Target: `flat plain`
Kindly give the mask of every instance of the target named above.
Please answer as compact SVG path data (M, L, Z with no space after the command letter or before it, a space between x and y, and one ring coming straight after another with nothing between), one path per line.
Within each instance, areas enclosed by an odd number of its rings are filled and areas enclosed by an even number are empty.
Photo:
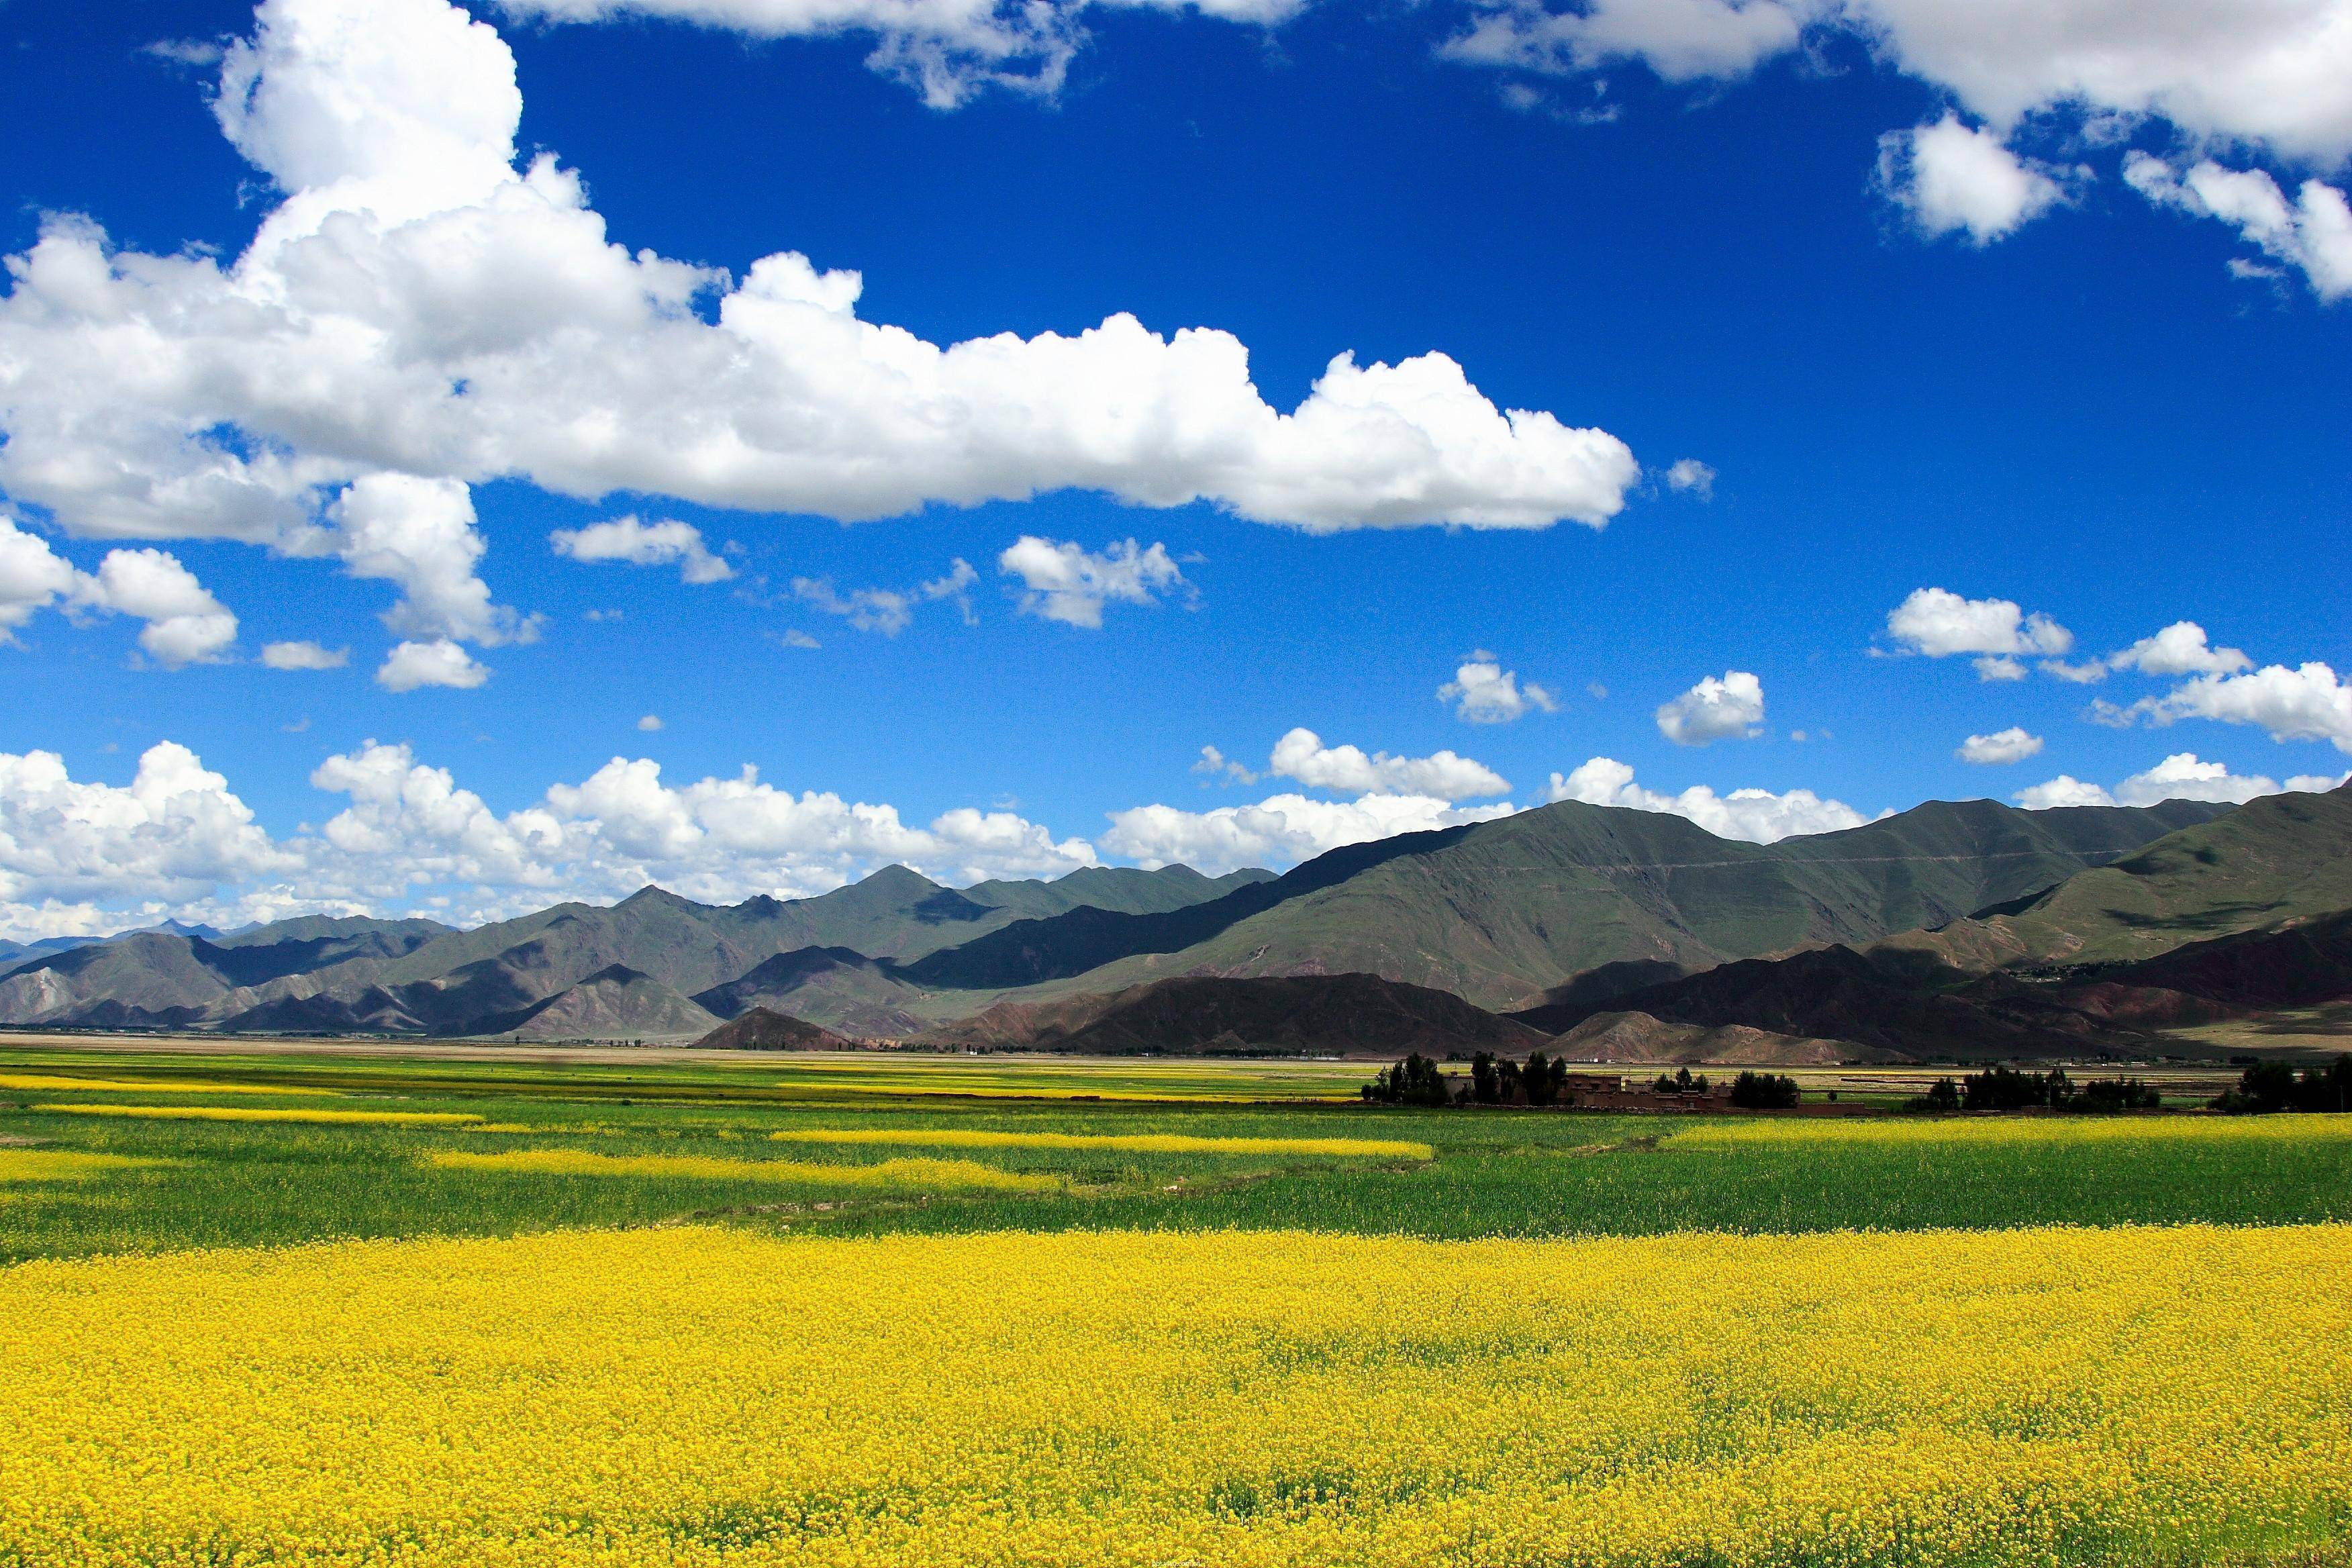
M0 1417L0 1563L2340 1563L2352 1522L2352 1118L1801 1119L1372 1108L1350 1099L1370 1063L444 1053L128 1050L79 1043L0 1047L0 1351L18 1394ZM1842 1100L1899 1100L1900 1079L1842 1074Z

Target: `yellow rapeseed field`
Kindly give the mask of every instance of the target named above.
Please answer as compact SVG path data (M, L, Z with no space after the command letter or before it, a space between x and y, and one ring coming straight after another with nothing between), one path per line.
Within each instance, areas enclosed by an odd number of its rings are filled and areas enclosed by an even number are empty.
M1096 1150L1163 1153L1286 1154L1433 1159L1433 1146L1424 1142L1381 1140L1195 1136L1176 1134L1079 1134L952 1129L798 1129L772 1132L772 1140L832 1144L874 1144L978 1148L1017 1148L1073 1151Z
M2331 1140L2352 1138L2352 1116L2281 1114L2262 1116L2136 1117L2028 1116L1750 1120L1712 1121L1669 1135L1666 1143L1682 1148L1762 1145L1906 1144L1910 1145L2079 1144L2152 1141L2197 1142Z
M129 1170L163 1166L176 1163L164 1160L84 1152L18 1148L0 1148L0 1182L81 1180Z
M153 1106L99 1103L43 1103L29 1108L41 1112L129 1118L229 1121L333 1124L373 1124L397 1126L456 1126L484 1121L484 1118L475 1113L184 1106Z
M0 1563L403 1565L412 1568L869 1567L1633 1565L2131 1565L2294 1560L2352 1531L2352 1226L1436 1242L1289 1233L996 1235L819 1240L701 1227L29 1263L0 1271Z
M870 1185L945 1190L1050 1191L1064 1184L1057 1176L1011 1172L973 1161L911 1158L857 1164L749 1160L710 1156L608 1155L565 1148L490 1152L436 1151L427 1156L429 1164L446 1169L569 1175L623 1176L835 1185Z
M117 1079L31 1073L0 1073L0 1089L26 1091L146 1092L223 1094L252 1094L296 1097L331 1095L335 1091L315 1088L162 1079Z

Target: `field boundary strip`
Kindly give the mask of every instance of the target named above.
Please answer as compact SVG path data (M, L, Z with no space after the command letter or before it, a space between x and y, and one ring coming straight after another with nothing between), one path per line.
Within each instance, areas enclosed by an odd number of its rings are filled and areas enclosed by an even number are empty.
M166 1106L75 1103L41 1103L27 1109L43 1113L166 1120L349 1125L354 1124L459 1127L484 1122L485 1117L470 1112L393 1111L234 1107Z
M1434 1147L1425 1142L1391 1140L1318 1138L1218 1137L1181 1134L1081 1134L961 1129L808 1129L777 1131L769 1135L772 1141L842 1145L874 1145L1226 1154L1297 1154L1342 1157L1434 1159Z

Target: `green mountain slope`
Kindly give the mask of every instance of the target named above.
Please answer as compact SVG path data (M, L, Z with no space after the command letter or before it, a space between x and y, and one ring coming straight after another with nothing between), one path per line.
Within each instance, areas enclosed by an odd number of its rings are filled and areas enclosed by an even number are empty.
M1486 1008L1525 1007L1577 975L1608 964L1639 962L1692 968L1809 945L1865 942L2035 892L2085 868L2123 858L2175 828L2210 818L2225 807L2178 801L2149 809L2083 808L2033 814L1978 801L1929 804L1857 829L1763 845L1718 839L1680 816L1567 802L1493 822L1334 851L1279 879L1169 916L1127 917L1091 912L1020 923L906 966L902 974L931 988L978 990L1019 1000L1116 990L1175 974L1263 975L1360 972L1454 992Z
M1931 953L1944 963L1970 971L2131 964L2192 942L2274 927L2288 920L2352 908L2352 785L2324 794L2290 794L2261 798L2206 823L2185 827L2109 866L2084 871L2012 906L1936 931L1901 936L1895 944Z

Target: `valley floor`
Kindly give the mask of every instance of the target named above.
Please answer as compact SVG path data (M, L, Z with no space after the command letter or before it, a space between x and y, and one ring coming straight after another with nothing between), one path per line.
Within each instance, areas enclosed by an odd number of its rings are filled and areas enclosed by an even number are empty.
M1350 1063L694 1058L682 1054L138 1050L0 1043L0 1563L1208 1564L2344 1563L2351 1533L2352 1117L1781 1120L1368 1108L1344 1100L1370 1068ZM1907 1093L1886 1075L1843 1074L1842 1095Z

